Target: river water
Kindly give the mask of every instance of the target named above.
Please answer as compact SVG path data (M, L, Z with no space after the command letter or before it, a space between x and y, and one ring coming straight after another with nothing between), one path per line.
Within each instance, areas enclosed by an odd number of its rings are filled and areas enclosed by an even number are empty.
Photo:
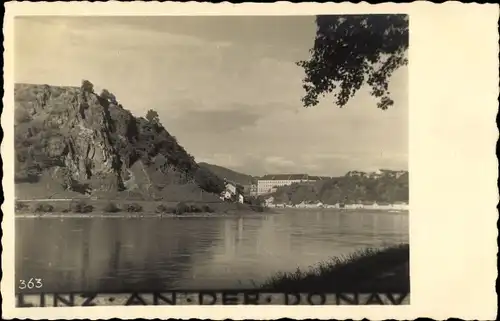
M41 278L44 291L88 291L109 292L179 289L248 289L264 281L277 272L294 271L297 267L306 268L334 256L348 255L357 250L369 247L379 247L408 241L408 213L322 210L280 210L272 213L241 215L232 217L162 218L16 218L16 279Z

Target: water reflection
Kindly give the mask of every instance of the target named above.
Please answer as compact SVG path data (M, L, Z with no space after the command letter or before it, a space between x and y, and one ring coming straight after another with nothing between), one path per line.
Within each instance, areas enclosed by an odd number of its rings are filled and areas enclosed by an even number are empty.
M16 279L34 277L43 278L45 291L101 291L160 290L176 288L195 289L246 288L263 281L269 276L280 271L293 271L298 267L305 268L333 256L344 255L369 246L380 246L408 241L408 214L355 212L309 211L290 211L272 214L234 217L190 218L99 219L95 218L46 219L16 219Z

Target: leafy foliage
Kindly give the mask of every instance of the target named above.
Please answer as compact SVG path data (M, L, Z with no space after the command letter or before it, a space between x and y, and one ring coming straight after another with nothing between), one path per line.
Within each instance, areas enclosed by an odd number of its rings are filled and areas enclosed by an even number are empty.
M209 170L203 167L199 167L196 171L194 176L196 181L202 189L212 192L216 194L220 194L225 188L223 180L218 177Z
M127 204L125 208L127 212L141 212L143 211L143 207L139 204L135 203L130 203L132 204Z
M106 204L103 210L108 213L116 213L121 211L121 210L115 203L111 202L107 203L109 204Z
M73 212L78 213L89 213L93 211L94 210L94 206L82 200L80 201L78 201L74 202L70 205Z
M94 93L94 86L90 81L86 80L82 80L81 88L83 92L90 93Z
M28 121L21 123L15 124L15 135L16 155L15 159L16 163L16 181L31 181L35 182L41 174L43 170L58 164L58 158L50 155L44 152L54 142L58 141L60 142L64 140L63 133L59 132L55 129L46 126L46 123L38 121Z
M213 209L208 205L207 204L203 204L201 207L201 212L210 213L212 213L216 211Z
M155 110L151 109L147 111L146 118L149 122L159 123L159 117L158 113Z
M170 207L164 204L159 204L156 209L156 213L174 213L175 211L175 207Z
M230 169L221 166L200 162L199 166L208 170L216 175L221 179L226 179L240 185L246 185L256 183L256 179L249 175L234 171Z
M244 199L244 203L250 206L250 209L257 212L263 212L264 210L264 200L259 196L246 196Z
M36 212L47 213L54 212L54 207L53 205L40 203L40 204L37 205L34 211Z
M116 96L108 91L107 89L103 89L100 95L100 98L115 104L116 105L118 104L116 98Z
M174 214L180 215L181 214L190 212L190 206L183 202L181 202L177 204L174 211Z
M32 119L31 115L30 115L26 109L20 109L15 111L15 124L23 123L27 123L31 121Z
M338 106L343 107L366 82L371 88L371 94L379 99L377 107L384 110L393 105L393 101L388 90L388 81L395 70L400 67L407 64L406 52L408 47L408 16L399 14L385 14L381 15L342 15L316 16L317 31L314 46L310 51L311 55L310 59L306 61L300 61L296 64L303 67L306 75L302 82L306 93L302 100L306 108L319 104L319 96L334 92L335 102Z
M170 213L174 214L179 215L186 213L212 213L215 211L211 207L206 204L199 204L201 205L193 204L189 205L184 202L179 202L176 206L172 208L162 204L160 204L157 208L156 212L161 213Z
M27 211L29 209L29 205L23 202L16 201L15 204L15 211L18 212Z

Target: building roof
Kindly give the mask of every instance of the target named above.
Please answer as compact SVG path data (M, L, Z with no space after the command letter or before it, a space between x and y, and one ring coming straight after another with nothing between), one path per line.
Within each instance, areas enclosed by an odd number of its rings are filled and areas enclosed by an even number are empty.
M320 180L331 179L330 177L320 176L313 176L306 174L268 174L259 178L258 180L312 180L316 181Z
M309 179L309 175L305 174L267 174L260 178L259 180L304 180Z

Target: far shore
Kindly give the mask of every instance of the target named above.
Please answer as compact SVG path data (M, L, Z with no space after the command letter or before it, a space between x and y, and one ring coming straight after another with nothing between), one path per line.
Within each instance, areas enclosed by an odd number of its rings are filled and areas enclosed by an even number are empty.
M409 209L365 208L355 208L309 207L269 207L232 202L172 201L165 201L143 200L139 201L129 200L94 199L87 198L85 199L40 199L16 200L15 216L19 218L156 218L176 218L183 217L198 218L221 217L234 217L268 213L280 214L289 211L300 211L309 212L313 211L330 212L347 212L390 213L407 214Z
M332 212L352 212L359 211L363 212L390 213L408 214L409 210L401 210L391 211L385 210L355 209L317 208L267 208L262 212L237 209L207 213L209 212L176 214L170 213L159 213L152 211L146 211L134 213L132 212L125 212L109 213L97 210L89 213L65 212L58 211L52 212L16 212L15 217L24 219L33 218L116 218L208 218L227 217L252 216L256 215L279 214L291 210L295 211L300 210L312 211L317 210Z
M61 212L45 213L16 213L16 218L202 218L225 217L234 217L240 215L245 215L245 212L241 213L234 211L236 212L220 213L187 213L183 214L157 213L150 212L134 213L123 212L119 213L105 213L101 212L85 213L65 213ZM250 213L246 213L246 215L257 215L263 213L251 212Z
M396 212L407 213L410 211L407 209L388 209L384 208L380 209L374 208L339 208L317 207L302 208L298 207L267 207L268 209L279 210L305 210L314 211L323 210L327 211L348 212L360 211L379 212Z

